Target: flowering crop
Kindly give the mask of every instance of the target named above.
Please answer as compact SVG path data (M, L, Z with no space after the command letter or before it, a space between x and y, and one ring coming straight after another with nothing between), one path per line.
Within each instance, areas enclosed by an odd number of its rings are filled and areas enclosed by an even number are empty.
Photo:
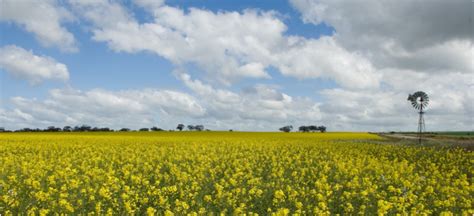
M387 214L419 214L474 215L472 200L474 189L472 185L473 153L459 149L446 149L373 143L379 136L364 133L274 133L204 132L131 132L123 133L0 133L0 214L5 215L16 215L20 213L31 213L39 215L60 214L111 214L168 215L178 214L205 215L211 213L265 215L307 214L314 215L345 214L382 215Z

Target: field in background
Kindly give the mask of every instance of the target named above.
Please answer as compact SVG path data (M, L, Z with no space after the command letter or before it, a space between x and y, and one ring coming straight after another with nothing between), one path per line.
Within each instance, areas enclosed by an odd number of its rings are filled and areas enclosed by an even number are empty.
M425 135L430 136L446 136L463 137L473 137L474 135L474 131L438 131L436 132L424 132ZM390 132L393 134L398 134L413 135L417 135L417 132Z
M472 131L454 131L450 132L449 131L445 132L432 132L436 135L440 135L455 136L474 136L474 132Z
M408 145L393 145L374 134L361 133L277 133L216 132L117 132L109 133L0 133L0 211L7 215L27 212L46 213L86 214L94 212L98 214L186 214L231 213L286 214L290 213L313 214L393 214L397 213L424 214L439 214L443 212L472 215L474 211L472 205L472 179L474 154L470 151L454 148L450 149Z
M427 146L441 148L462 148L469 151L474 151L474 137L473 132L427 132L422 134L422 146ZM388 133L379 133L379 135L385 138L388 138L388 142L395 144L409 145L411 144L420 145L417 141L419 138L418 134L413 132L392 132Z

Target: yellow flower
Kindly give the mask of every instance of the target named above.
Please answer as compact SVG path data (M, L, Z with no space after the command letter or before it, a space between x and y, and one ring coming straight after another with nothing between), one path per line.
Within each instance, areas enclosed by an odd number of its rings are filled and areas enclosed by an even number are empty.
M152 207L148 207L147 210L148 211L146 211L148 216L152 216L156 214L154 213L158 212Z
M276 190L274 194L274 197L277 199L284 199L285 197L285 193L281 190Z

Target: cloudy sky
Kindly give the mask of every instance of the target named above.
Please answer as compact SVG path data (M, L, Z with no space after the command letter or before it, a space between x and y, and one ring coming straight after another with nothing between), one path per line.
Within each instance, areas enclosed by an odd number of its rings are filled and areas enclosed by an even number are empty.
M118 1L96 0L0 0L0 127L10 128L58 126L87 124L94 126L117 128L126 127L135 128L156 126L168 129L175 128L178 123L191 124L202 124L211 129L222 129L271 131L288 124L296 126L307 124L326 125L329 131L360 131L417 130L417 114L407 100L407 95L421 89L430 95L430 104L425 117L427 130L474 130L473 3L469 0L357 0L353 1L331 0L243 0L239 1L205 0L122 0Z

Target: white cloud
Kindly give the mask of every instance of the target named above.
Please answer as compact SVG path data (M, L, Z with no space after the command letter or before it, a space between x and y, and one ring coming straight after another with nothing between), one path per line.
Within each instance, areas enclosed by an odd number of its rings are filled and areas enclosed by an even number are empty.
M144 9L149 10L153 12L154 10L159 8L160 6L164 5L164 0L134 0L133 2L137 5L144 8Z
M281 20L276 12L272 11L245 10L241 12L219 12L215 13L207 10L192 8L187 11L174 7L153 5L155 19L151 23L138 23L129 11L117 3L76 1L72 4L76 10L92 23L93 40L106 42L113 51L134 53L144 51L154 53L169 60L178 66L195 65L206 72L209 78L225 84L230 84L234 81L243 78L271 78L266 69L272 66L279 69L284 75L291 76L303 79L310 78L329 78L348 88L368 88L377 87L379 83L378 77L373 71L372 65L363 56L348 51L343 48L331 37L325 37L319 40L285 35L287 27Z
M320 107L323 113L332 113L340 124L333 127L351 130L416 130L416 114L406 102L406 95L415 91L422 90L428 93L431 99L426 115L427 130L472 130L474 109L473 104L474 68L473 63L472 12L471 1L444 1L440 0L428 1L421 0L409 1L370 0L366 1L316 0L290 0L291 4L300 12L302 20L307 23L318 24L325 23L335 28L336 33L333 38L342 48L363 57L355 62L368 61L382 84L380 88L362 91L344 88L322 90L321 94L327 99Z
M240 92L233 92L228 90L216 89L198 80L193 80L188 74L181 74L181 78L187 87L192 90L194 95L175 91L150 89L115 91L109 91L98 89L83 91L72 89L52 89L47 98L43 100L15 97L11 99L11 109L0 110L0 119L6 128L33 127L39 127L87 124L94 126L117 128L124 127L130 127L135 128L157 126L165 128L174 128L178 123L193 124L202 124L211 129L260 130L276 130L283 125L292 124L320 124L321 115L318 104L307 98L293 97L278 91L273 86L259 85L246 88Z
M433 71L442 69L452 71L460 71L469 73L473 71L472 60L472 18L473 10L471 1L459 0L452 1L436 0L429 1L421 0L404 0L400 1L380 0L357 1L327 0L290 0L293 6L300 11L303 21L315 24L326 23L334 27L336 31L336 39L348 50L360 52L370 58L373 64L379 68L394 67L404 69Z
M473 55L474 51L472 41L464 40L451 40L431 46L418 49L415 51L397 50L393 47L385 49L386 56L380 59L379 64L381 68L397 68L420 71L433 74L451 72L457 73L459 72L468 74L474 72Z
M474 74L451 73L433 76L423 73L411 71L389 70L383 70L384 79L390 87L386 89L375 91L358 91L342 89L330 89L324 90L320 93L325 97L326 101L320 106L321 112L325 113L323 121L329 122L329 128L339 128L347 130L371 130L375 131L402 130L416 130L417 117L417 113L411 106L407 100L408 93L412 93L421 89L429 95L430 101L425 115L426 129L431 131L436 130L472 130L474 123L473 115L474 111L473 101L474 101ZM329 118L334 120L329 121Z
M116 1L98 0L70 0L71 10L79 17L88 21L93 40L107 43L113 51L130 53L149 52L171 61L178 69L193 67L193 78L183 70L174 73L193 93L151 89L116 91L96 90L82 91L72 89L52 90L46 100L40 100L17 97L12 99L12 109L0 109L0 122L10 125L38 126L87 124L112 127L142 127L156 125L171 129L178 123L194 124L199 123L214 129L275 130L284 125L324 124L331 130L381 131L386 130L416 130L417 114L406 100L408 93L420 90L427 92L431 99L426 115L427 130L472 130L474 106L474 83L472 57L472 6L466 1L390 1L290 0L294 7L301 12L303 21L317 25L323 22L335 28L335 35L321 37L317 39L288 34L280 14L274 11L246 10L240 12L228 11L215 12L194 8L188 10L167 6L161 1L135 0L134 4L153 14L153 20L141 23L135 19L132 12ZM271 79L268 68L274 68L283 75L304 79L332 79L339 87L318 92L323 99L317 102L305 97L291 96L282 92L276 86L257 84L235 92L226 88L236 81L244 78ZM55 76L39 76L30 68L42 68L37 66L21 66L35 61L3 61L5 70L36 83ZM23 50L23 55L55 61L46 57L39 57ZM212 81L223 83L224 87L214 87ZM203 71L207 76L201 77Z
M58 62L54 59L50 57L46 56L38 56L33 54L32 51L29 51L17 46L13 45L7 45L9 46L0 47L0 68L16 77L28 80L32 84L37 84L43 81L52 79L66 81L69 79L69 73L67 67L63 64Z
M117 128L124 127L150 127L158 123L167 124L166 119L173 117L173 125L177 119L193 118L197 118L205 114L206 110L199 104L195 98L187 94L175 91L150 89L138 90L130 90L114 92L98 89L87 91L81 91L73 89L53 89L46 100L29 99L21 97L15 97L10 100L14 110L0 110L0 118L3 124L7 126L16 128L21 127L45 127L49 125L57 125L55 126L87 124L94 126Z
M348 52L335 41L333 37L324 36L317 40L311 39L294 38L295 44L290 46L286 51L276 54L276 59L275 64L280 70L282 74L289 75L300 78L310 78L325 77L333 79L342 86L353 89L362 88L374 88L379 86L381 76L377 74L370 61L356 52Z
M71 21L73 18L71 14L63 7L59 6L55 0L32 1L28 0L0 0L0 21L12 22L22 27L27 31L33 33L38 41L44 46L49 47L54 46L59 47L62 51L73 52L78 51L75 37L65 27L61 25L64 22Z
M473 121L471 115L474 111L473 100L474 85L472 75L455 76L449 73L443 77L428 77L420 74L398 71L397 72L406 73L408 81L404 87L395 85L379 91L367 90L327 89L320 92L325 102L316 102L308 98L291 96L281 92L274 86L259 84L244 88L238 92L213 87L184 73L177 73L178 78L194 93L190 94L176 91L150 89L115 91L109 91L98 89L83 91L71 89L53 89L45 100L29 99L21 97L15 97L11 99L12 110L0 110L0 119L4 126L13 128L24 127L38 127L86 124L97 126L105 126L114 128L127 127L135 128L157 126L165 128L174 128L178 123L193 124L203 124L210 129L259 130L276 130L281 126L291 124L295 126L312 124L328 126L328 130L383 131L416 129L417 113L406 99L408 92L418 90L416 86L422 84L430 97L430 103L426 112L426 129L431 130L461 130L472 129ZM398 76L391 71L384 71L384 77L397 83ZM458 89L468 89L463 93ZM452 80L458 85L453 86Z
M205 84L198 80L194 80L187 74L179 74L180 78L185 84L188 87L200 97L202 102L206 104L207 112L207 118L211 120L212 125L216 122L226 123L225 127L231 127L235 124L240 124L242 129L259 130L276 130L280 125L289 124L316 123L321 119L321 114L319 110L319 104L307 98L301 97L292 97L278 91L274 87L265 85L258 85L246 88L240 93L233 92L228 90L216 89L207 84Z

